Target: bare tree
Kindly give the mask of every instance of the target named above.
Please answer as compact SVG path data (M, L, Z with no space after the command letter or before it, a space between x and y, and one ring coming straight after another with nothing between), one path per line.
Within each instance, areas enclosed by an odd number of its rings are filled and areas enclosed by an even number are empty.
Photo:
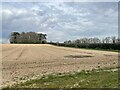
M114 35L112 38L111 36L112 42L114 45L116 42L116 37Z
M106 37L105 40L106 43L110 43L110 37Z

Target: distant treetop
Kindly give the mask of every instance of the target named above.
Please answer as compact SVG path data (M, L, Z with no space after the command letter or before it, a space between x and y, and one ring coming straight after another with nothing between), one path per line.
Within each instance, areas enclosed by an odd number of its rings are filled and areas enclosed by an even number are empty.
M10 43L20 44L18 43L24 44L28 44L26 43L30 44L37 43L41 44L42 43L46 43L47 41L47 37L46 39L47 34L38 32L21 32L23 33L16 32L12 32L10 36L10 40L9 38Z

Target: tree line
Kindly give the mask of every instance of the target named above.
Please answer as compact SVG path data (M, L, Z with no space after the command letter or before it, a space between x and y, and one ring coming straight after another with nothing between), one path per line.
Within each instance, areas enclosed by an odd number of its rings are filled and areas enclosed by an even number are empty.
M116 50L120 50L120 39L119 39L114 36L112 37L106 37L102 39L98 38L94 37L96 38L79 38L81 39L72 40L64 41L63 43L55 42L49 42L49 44L60 46L71 47L80 48L84 48L99 49L107 49Z
M34 43L38 44L37 43L41 44L42 43L46 43L47 41L45 40L47 40L46 36L48 35L45 34L33 32L25 32L27 33L23 32L22 33L16 32L12 32L10 36L10 40L9 38L10 43L18 44L22 43L20 44L36 44Z

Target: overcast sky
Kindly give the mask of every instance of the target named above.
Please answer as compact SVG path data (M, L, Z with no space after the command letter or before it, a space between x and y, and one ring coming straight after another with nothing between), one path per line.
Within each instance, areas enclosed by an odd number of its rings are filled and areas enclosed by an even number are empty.
M56 2L46 3L48 2L42 3L43 2L36 3L26 2L19 3L21 2L8 2L2 4L2 12L0 12L2 16L2 39L5 44L6 42L7 44L10 33L14 31L23 32L27 32L31 31L36 32L43 32L47 34L48 41L57 41L62 42L66 40L71 40L78 39L84 37L95 37L102 38L108 36L117 36L118 32L118 3L116 2Z

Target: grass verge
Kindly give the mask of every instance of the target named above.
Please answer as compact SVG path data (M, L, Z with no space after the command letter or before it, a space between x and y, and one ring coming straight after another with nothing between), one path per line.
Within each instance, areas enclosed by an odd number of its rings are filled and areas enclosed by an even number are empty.
M27 81L23 83L17 84L11 87L14 88L118 88L118 71L113 71L112 69L108 69L102 70L104 69L100 69L98 70L86 71L78 72L66 73L60 74L62 73L55 74L45 75L40 78L32 80Z

